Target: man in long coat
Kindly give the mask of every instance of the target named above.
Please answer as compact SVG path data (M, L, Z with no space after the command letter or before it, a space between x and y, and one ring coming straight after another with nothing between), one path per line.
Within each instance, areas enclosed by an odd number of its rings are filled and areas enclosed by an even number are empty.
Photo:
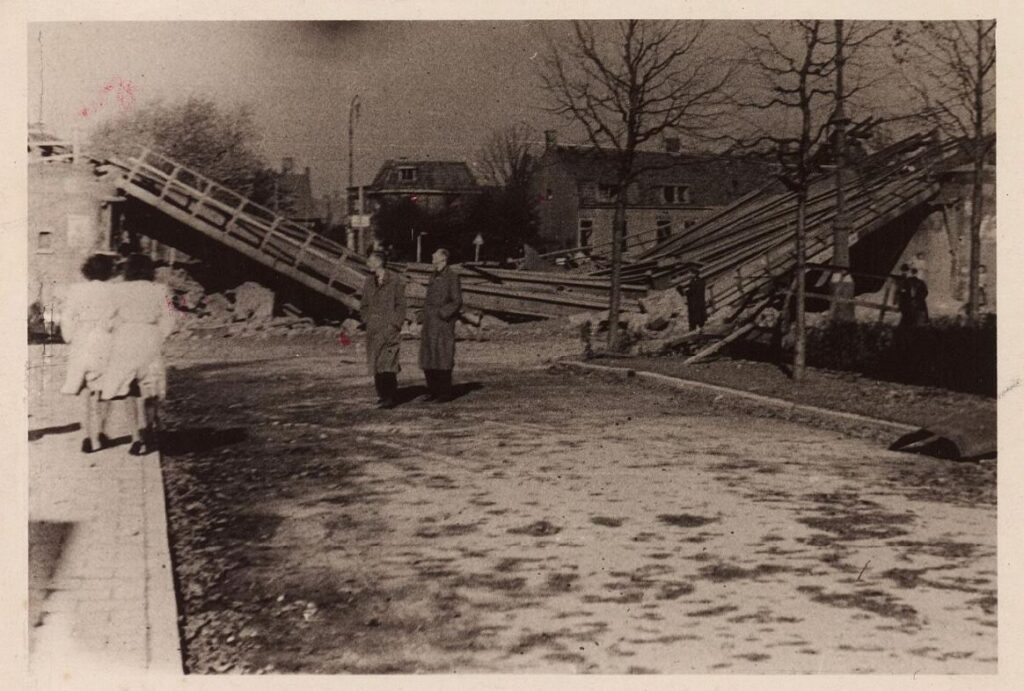
M366 330L366 345L368 368L374 379L380 408L391 408L397 403L397 374L400 370L399 353L402 326L406 316L405 284L401 278L385 269L383 257L375 252L366 261L371 274L364 283L360 307L360 311Z
M707 321L706 282L702 276L698 267L695 271L686 290L686 294L689 326L690 330L695 330L704 326Z
M449 253L443 249L438 249L432 256L434 271L428 284L424 301L419 364L424 373L428 389L428 399L444 402L451 400L452 372L454 366L455 344L455 325L462 307L462 297L459 277L448 265Z
M914 297L914 286L910 274L910 265L902 264L900 268L900 273L896 279L895 299L900 315L899 327L916 326L918 321L918 303Z
M917 326L930 324L930 320L928 311L927 302L928 290L927 285L918 275L918 270L915 268L911 268L910 275L908 282L910 289L910 297L914 306L914 318L913 325Z

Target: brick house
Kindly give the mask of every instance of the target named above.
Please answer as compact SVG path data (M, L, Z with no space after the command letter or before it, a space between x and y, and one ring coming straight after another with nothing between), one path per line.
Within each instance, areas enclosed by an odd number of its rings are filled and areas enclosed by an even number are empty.
M765 161L747 158L688 154L680 152L679 138L668 138L665 143L665 151L637 151L638 178L627 189L626 232L626 253L636 253L651 247L658 241L695 224L710 214L772 180L773 165ZM539 158L532 185L536 197L542 252L594 245L599 253L609 253L614 209L615 160L612 152L596 148L558 145L553 131L547 131L544 154Z
M473 175L468 165L461 161L410 161L405 159L385 160L370 186L363 187L364 211L368 214L374 214L385 201L411 200L426 211L439 211L464 202L468 198L480 195L484 191ZM354 187L348 190L353 209L357 207L358 188Z

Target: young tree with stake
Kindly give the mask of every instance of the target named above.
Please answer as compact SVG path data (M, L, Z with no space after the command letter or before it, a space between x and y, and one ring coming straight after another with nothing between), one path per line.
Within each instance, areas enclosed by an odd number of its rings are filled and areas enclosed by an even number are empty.
M702 22L673 22L629 20L614 22L574 22L572 38L563 46L550 39L541 74L542 83L552 102L551 111L582 127L591 145L610 152L615 156L615 168L611 292L609 308L609 350L621 349L619 321L621 293L622 243L625 233L627 189L640 173L634 155L645 144L668 133L681 133L692 139L711 139L720 125L719 119L730 112L731 95L726 91L735 71L735 65L708 54L707 25Z
M789 129L793 133L785 135L758 134L746 143L753 148L768 145L777 156L782 166L781 180L797 197L795 237L796 304L793 379L800 382L804 377L806 361L806 250L806 211L810 179L819 171L814 162L817 152L827 140L833 94L832 79L835 67L834 54L828 45L823 21L792 21L781 31L778 26L754 25L747 43L748 53L747 63L754 68L763 81L765 93L757 95L743 105L759 113L772 116L778 121L772 129Z

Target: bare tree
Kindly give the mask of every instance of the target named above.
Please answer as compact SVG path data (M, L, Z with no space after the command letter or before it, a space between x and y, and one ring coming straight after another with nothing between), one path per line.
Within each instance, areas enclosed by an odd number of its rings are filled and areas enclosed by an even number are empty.
M487 183L506 189L516 189L528 187L535 162L532 152L534 137L533 129L527 123L517 123L492 132L484 144L478 155L478 164L482 177Z
M857 59L857 54L880 34L884 27L856 23L844 29L839 21L830 32L827 21L800 20L787 22L754 23L745 42L746 56L742 62L754 72L755 91L739 103L755 115L747 120L747 133L741 137L742 148L767 149L776 155L782 167L780 179L798 200L795 224L796 255L795 336L793 376L798 382L804 377L806 361L806 207L811 180L821 174L824 166L836 166L838 212L833 234L833 263L849 268L849 224L843 216L846 155L846 138L852 132L861 137L871 130L872 120L865 119L851 126L852 119L847 117L847 107L858 110L858 97L876 83ZM833 287L836 305L853 287L837 282ZM845 68L849 70L849 82L840 78Z
M537 239L536 201L529 186L537 163L532 151L535 144L534 130L525 123L517 123L492 131L477 155L477 167L483 180L491 186L474 204L474 222L480 226L479 232L486 241L486 253L501 260L522 255L525 245L534 245Z
M760 134L752 137L747 146L758 147L766 145L774 151L782 166L781 180L797 197L795 240L796 247L795 336L793 378L797 381L804 379L806 360L806 248L806 211L809 183L818 170L816 159L821 148L826 142L831 113L828 107L834 96L831 80L836 65L821 21L792 21L783 26L755 24L751 29L746 62L758 71L764 92L743 104L778 121L771 126L779 134Z
M642 172L636 164L636 152L646 143L672 131L698 139L712 137L720 123L719 118L730 111L730 94L725 91L736 69L709 53L705 23L626 20L617 22L574 22L572 40L563 47L550 40L542 69L542 82L553 104L550 110L581 126L591 144L615 156L615 170L611 292L609 310L609 350L620 349L619 329L622 245L625 231L628 186Z
M994 20L918 22L910 27L898 26L894 32L894 50L906 83L917 97L917 107L914 117L937 127L948 136L964 140L968 143L973 170L970 222L969 283L967 311L968 321L972 323L977 319L979 300L980 241L984 199L984 164L994 145L993 131L995 115L995 67L996 53Z

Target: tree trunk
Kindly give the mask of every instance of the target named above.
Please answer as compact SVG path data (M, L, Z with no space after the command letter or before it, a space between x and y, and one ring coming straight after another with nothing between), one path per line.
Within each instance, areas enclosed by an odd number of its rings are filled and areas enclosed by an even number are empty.
M620 318L622 254L622 240L624 236L625 214L626 209L625 186L619 192L617 196L613 221L612 236L612 263L608 331L608 349L612 352L619 352L622 347L622 340L620 336Z
M805 279L806 265L805 235L807 191L801 191L798 199L796 237L796 293L795 336L793 370L793 381L802 382L805 376L806 356L806 316L805 312L806 296L806 283Z
M974 99L973 164L972 199L970 223L969 282L967 319L969 324L974 325L978 317L979 301L979 275L981 240L980 233L983 214L983 199L985 151L984 124L984 87L982 21L975 22L976 38Z
M981 241L981 226L983 210L984 168L984 149L983 140L977 140L975 144L975 155L972 186L972 199L970 220L969 259L969 275L968 308L967 313L968 323L972 325L976 323L978 317L980 293L979 288L979 280Z

